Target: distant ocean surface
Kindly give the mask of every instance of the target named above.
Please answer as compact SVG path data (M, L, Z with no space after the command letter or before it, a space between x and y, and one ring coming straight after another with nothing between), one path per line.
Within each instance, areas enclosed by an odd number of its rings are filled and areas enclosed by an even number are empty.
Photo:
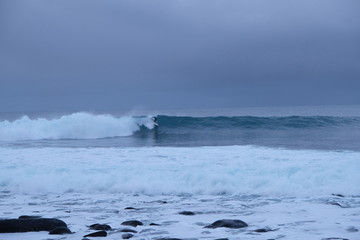
M89 200L103 194L105 200L98 204L108 204L115 201L113 196L151 196L155 199L166 196L181 204L196 205L195 210L204 211L199 204L215 197L222 203L231 197L232 201L215 213L229 218L224 209L236 209L237 204L251 201L252 206L266 207L270 202L278 204L281 209L293 203L309 212L314 207L308 203L327 204L338 196L350 196L342 199L342 205L357 212L360 206L360 106L299 107L164 111L103 112L35 113L0 113L0 194L3 204L0 212L11 216L35 210L19 203L13 203L14 199L30 196L42 205L49 201L56 205L73 201L76 206L79 194L85 194ZM351 227L360 217L349 212L346 216L334 211L334 216L348 221L342 228ZM293 222L283 236L293 233L298 212L294 211L286 215ZM328 221L317 228L323 233L322 227L341 228ZM299 236L308 237L308 231L304 228ZM345 230L341 236L354 236ZM185 227L178 233L192 231ZM91 203L87 203L84 208L92 209ZM202 238L203 233L199 231L197 238ZM252 236L245 239L263 239ZM16 239L9 235L7 239ZM91 224L83 221L82 225ZM315 231L314 236L320 235Z

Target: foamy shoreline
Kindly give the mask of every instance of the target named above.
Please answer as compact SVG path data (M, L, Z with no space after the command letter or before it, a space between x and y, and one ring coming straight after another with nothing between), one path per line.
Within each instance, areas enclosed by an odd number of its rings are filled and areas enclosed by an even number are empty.
M185 195L181 196L163 195L157 195L91 194L68 193L59 195L55 194L30 195L1 193L0 211L2 218L16 218L21 215L38 215L45 217L57 218L67 222L69 229L75 234L63 235L50 235L46 232L12 233L0 234L0 239L5 240L25 239L29 240L64 239L81 239L85 235L95 231L86 227L96 223L111 225L113 230L108 232L107 239L121 239L122 233L118 231L125 228L130 228L137 231L132 239L150 239L169 238L192 239L215 239L219 238L238 239L324 239L334 237L357 240L360 235L358 223L360 219L360 199L355 197L330 196L319 198L299 198L289 197L279 198L268 196L257 196L251 195L233 196ZM209 229L204 227L219 219L240 219L247 223L249 227L238 229L231 229L225 228ZM140 220L145 225L134 227L122 226L121 223L128 220ZM180 211L192 211L194 215L180 215ZM256 232L257 229L269 229L275 231L261 232ZM149 226L152 222L160 226Z

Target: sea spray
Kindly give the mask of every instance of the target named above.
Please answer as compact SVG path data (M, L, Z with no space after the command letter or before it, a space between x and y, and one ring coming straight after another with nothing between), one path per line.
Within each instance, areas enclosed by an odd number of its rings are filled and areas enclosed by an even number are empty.
M143 126L149 129L153 128L153 123L150 117L131 117L127 116L121 117L117 117L107 114L101 114L97 115L83 112L79 112L53 119L40 118L32 119L27 116L25 116L13 121L9 121L5 120L0 123L0 141L38 140L49 139L49 140L70 139L94 139L129 136L135 132L140 130L140 127Z

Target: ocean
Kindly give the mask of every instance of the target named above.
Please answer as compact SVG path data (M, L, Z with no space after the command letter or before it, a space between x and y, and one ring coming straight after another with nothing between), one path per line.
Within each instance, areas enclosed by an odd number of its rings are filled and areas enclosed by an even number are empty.
M0 218L16 218L23 214L57 218L66 222L73 234L57 236L43 232L21 233L1 233L0 239L81 239L85 235L92 232L87 226L95 223L108 224L113 228L106 239L122 239L121 222L129 220L139 220L145 225L134 228L133 239L158 239L167 238L190 239L344 239L359 240L360 234L360 106L326 106L322 107L282 107L190 110L79 112L0 113ZM246 222L249 226L241 229L222 228L210 229L203 227L219 219L238 219ZM192 215L181 215L180 211L192 211ZM149 223L155 223L160 226L153 226Z

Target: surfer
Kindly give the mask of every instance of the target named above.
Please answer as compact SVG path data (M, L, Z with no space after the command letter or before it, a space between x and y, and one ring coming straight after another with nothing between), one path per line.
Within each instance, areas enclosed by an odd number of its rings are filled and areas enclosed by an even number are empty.
M158 126L157 117L153 117L151 118L154 124L154 126Z

